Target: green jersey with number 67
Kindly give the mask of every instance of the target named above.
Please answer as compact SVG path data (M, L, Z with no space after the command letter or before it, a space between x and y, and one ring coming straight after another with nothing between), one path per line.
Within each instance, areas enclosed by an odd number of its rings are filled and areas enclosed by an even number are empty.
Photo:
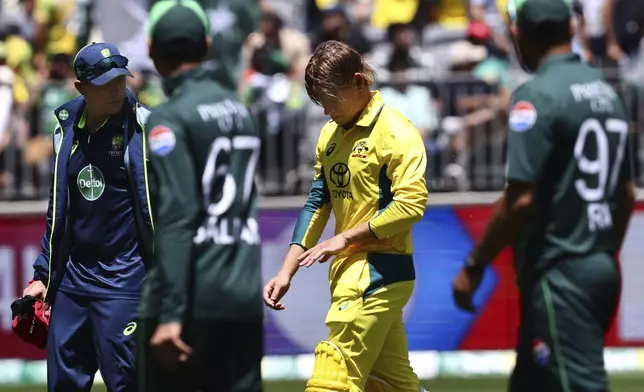
M600 71L583 64L575 53L550 56L541 64L534 77L515 91L510 102L508 141L508 180L536 185L536 204L526 226L517 236L514 247L519 283L532 277L544 268L566 257L605 252L615 254L619 245L616 231L613 227L613 219L619 194L631 177L627 116L624 104L613 88L605 81Z
M155 236L155 267L147 279L141 311L143 317L158 317L160 323L192 319L246 321L261 320L263 312L261 294L260 243L254 178L260 151L260 137L254 122L245 106L240 103L233 92L223 88L209 77L206 69L196 68L164 80L164 86L169 95L168 100L153 111L146 125L150 155L150 170Z

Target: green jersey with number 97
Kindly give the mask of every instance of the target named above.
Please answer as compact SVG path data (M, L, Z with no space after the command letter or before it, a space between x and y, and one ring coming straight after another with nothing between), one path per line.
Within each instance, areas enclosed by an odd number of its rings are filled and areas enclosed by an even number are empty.
M536 184L537 199L528 224L517 236L514 248L519 280L529 279L543 269L567 256L579 256L600 252L616 253L619 245L613 222L618 197L626 182L631 181L631 166L628 141L629 129L626 108L617 93L604 79L600 71L583 64L575 53L550 56L537 70L535 77L517 89L511 98L508 129L508 181Z

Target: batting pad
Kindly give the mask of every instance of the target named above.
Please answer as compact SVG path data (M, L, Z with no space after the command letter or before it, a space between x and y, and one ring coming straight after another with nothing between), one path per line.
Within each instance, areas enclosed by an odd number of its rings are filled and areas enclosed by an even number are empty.
M338 347L332 343L327 341L319 342L315 349L315 362L312 376L307 383L305 392L350 392L350 387L348 383L348 372L345 360L342 353Z

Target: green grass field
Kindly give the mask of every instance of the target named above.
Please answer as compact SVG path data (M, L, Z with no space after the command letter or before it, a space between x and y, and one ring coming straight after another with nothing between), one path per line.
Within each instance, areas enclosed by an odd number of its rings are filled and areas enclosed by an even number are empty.
M431 392L503 392L506 388L506 378L487 377L483 378L478 377L476 378L444 378L425 381L422 383L426 389ZM611 377L611 392L641 392L644 384L644 374L631 374L627 375L619 375ZM288 382L267 382L265 386L265 392L303 392L305 383L301 381L290 381ZM8 387L0 387L0 392L42 392L45 388L42 386L20 386ZM104 392L107 390L102 387L95 387L91 392Z

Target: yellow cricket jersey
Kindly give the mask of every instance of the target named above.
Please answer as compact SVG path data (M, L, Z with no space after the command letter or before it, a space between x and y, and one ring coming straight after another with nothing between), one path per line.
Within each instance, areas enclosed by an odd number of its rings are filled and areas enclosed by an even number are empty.
M60 54L73 54L76 50L76 40L77 28L74 24L73 15L76 5L74 0L37 0L35 7L35 18L38 23L48 26L48 38L46 50L49 55Z
M461 0L440 0L438 7L438 11L437 18L439 25L445 28L465 28L468 21L468 10L465 2Z
M413 272L411 226L421 219L426 208L427 194L425 175L427 161L425 147L419 132L402 114L384 104L378 91L374 91L370 102L354 126L348 131L332 121L328 122L321 131L316 150L315 177L307 200L295 228L292 243L308 249L316 245L320 238L332 210L336 221L335 233L339 234L367 221L376 239L359 248L360 253L394 267L396 255L402 256L406 260L397 265L402 268L402 263L412 270L406 273L407 279ZM379 272L386 281L401 280L383 276L389 274L397 275L397 271L385 272ZM352 248L337 256L336 260L351 256Z

